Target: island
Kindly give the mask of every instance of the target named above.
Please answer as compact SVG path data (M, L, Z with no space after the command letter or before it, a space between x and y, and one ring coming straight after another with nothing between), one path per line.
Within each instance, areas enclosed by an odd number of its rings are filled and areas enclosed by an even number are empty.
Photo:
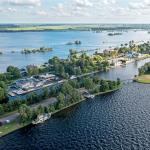
M122 35L122 33L108 33L108 36L113 36L118 35Z
M70 50L69 59L61 59L56 57L49 59L48 63L40 67L32 65L27 66L26 69L20 69L13 66L9 66L6 73L0 74L0 117L1 123L0 132L0 136L5 135L17 129L25 126L33 122L35 123L38 118L42 118L48 114L54 114L62 110L75 105L87 99L90 99L97 95L113 92L120 89L122 85L119 78L115 81L106 80L102 79L95 74L101 71L105 71L109 68L109 64L106 59L99 56L89 56L85 53L79 54L74 50Z
M40 48L27 49L27 48L21 51L22 54L26 54L37 53L43 53L48 52L54 50L51 48L40 47Z
M146 84L150 84L150 62L148 63L147 63L140 68L139 69L139 75L134 77L136 78L134 80L137 82Z
M81 45L82 42L79 40L77 40L73 42L69 42L65 45L73 45L73 44L77 45Z

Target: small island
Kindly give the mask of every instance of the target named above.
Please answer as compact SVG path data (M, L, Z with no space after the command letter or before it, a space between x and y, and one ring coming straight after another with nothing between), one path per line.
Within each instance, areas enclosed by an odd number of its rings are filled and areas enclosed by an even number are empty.
M137 77L136 75L134 80L137 82L146 84L150 84L150 62L148 63L147 63L143 66L140 68L139 69L139 74Z
M108 33L108 36L113 36L118 35L122 35L122 33Z
M73 42L69 42L65 45L75 45L73 44L77 45L80 45L82 42L79 40L77 40Z
M49 48L41 47L39 48L35 49L37 48L31 49L27 49L27 48L21 51L22 54L26 54L37 53L42 53L52 51L52 48Z

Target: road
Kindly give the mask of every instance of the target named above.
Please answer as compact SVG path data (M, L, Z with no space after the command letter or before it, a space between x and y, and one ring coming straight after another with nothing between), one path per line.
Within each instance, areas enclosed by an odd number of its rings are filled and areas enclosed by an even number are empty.
M36 109L39 105L40 107L40 105L44 107L45 106L47 106L53 104L57 102L57 99L53 97L54 98L50 98L43 101L37 104L36 104L29 106L31 110ZM17 119L19 115L19 113L17 112L15 113L10 115L3 118L0 118L0 122L2 122L2 123L7 121L8 120L11 122Z

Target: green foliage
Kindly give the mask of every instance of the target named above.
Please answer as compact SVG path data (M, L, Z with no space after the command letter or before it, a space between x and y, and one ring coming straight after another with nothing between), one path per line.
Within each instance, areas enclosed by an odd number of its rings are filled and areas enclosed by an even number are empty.
M71 49L70 52L69 59L63 60L62 60L57 57L53 57L53 58L49 60L49 64L52 66L52 70L53 70L55 74L60 75L62 77L68 78L67 77L67 75L79 75L83 73L88 73L93 71L102 70L106 70L106 69L109 65L108 61L104 60L103 57L97 55L93 57L89 56L85 53L83 53L80 55L78 54L76 50Z
M5 97L5 90L4 89L0 87L0 103L2 103L2 101Z
M120 78L117 78L117 85L120 85L121 83L121 82Z
M14 80L20 78L21 76L20 72L18 68L13 66L8 66L7 68L7 72L11 74L10 75L13 81Z
M147 63L143 66L140 68L139 69L139 75L149 74L150 72L150 62L148 63Z
M39 68L38 67L33 65L30 65L25 68L27 68L28 76L37 75L39 74Z
M0 115L3 115L4 113L4 109L2 105L0 103Z
M92 79L88 77L89 78L84 78L82 82L83 82L83 86L87 89L94 89L92 88L96 86L95 85Z
M103 80L101 80L101 84L100 91L103 92L110 90L109 89L109 85L107 81Z
M27 123L26 122L31 120L32 119L32 115L31 111L27 105L26 104L22 104L19 109L20 118L20 122L23 124Z
M45 98L45 99L49 97L49 92L48 88L45 88L43 94L43 98Z

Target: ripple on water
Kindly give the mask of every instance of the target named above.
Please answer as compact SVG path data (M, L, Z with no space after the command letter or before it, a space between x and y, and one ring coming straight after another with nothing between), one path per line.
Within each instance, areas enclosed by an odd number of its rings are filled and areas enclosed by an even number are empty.
M5 150L20 150L25 149L38 150L68 150L97 150L112 150L139 150L149 150L150 148L150 85L146 85L134 83L127 85L120 90L114 93L97 97L93 100L90 100L83 102L77 106L73 110L70 114L59 118L55 117L52 118L48 121L43 124L34 127L30 126L13 133L1 138L0 143L0 149Z

